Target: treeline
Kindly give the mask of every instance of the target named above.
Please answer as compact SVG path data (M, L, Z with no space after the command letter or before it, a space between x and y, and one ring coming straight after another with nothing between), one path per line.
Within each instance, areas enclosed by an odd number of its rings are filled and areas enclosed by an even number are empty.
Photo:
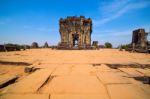
M124 44L117 47L120 49L124 49L127 50L128 49L130 45L128 44Z
M39 46L37 42L34 42L30 45L26 45L14 44L10 43L2 45L0 45L0 51L16 51L29 49L40 48L50 48L55 49L58 47L56 46L49 46L47 42L45 42L43 46ZM97 48L113 48L112 44L109 42L107 42L103 45L98 45L97 43ZM124 49L127 50L129 48L129 44L123 44L125 45L121 45L116 48L120 49Z
M0 45L0 51L18 51L28 49L31 47L28 45L22 45L9 43L8 44Z
M112 48L113 47L111 43L110 42L106 42L105 44L105 48Z
M30 48L30 46L28 45L22 45L9 43L8 44L4 44L4 47L8 48L8 47L12 48L16 48L16 50L25 49Z
M45 42L43 46L39 46L37 42L34 42L30 45L25 45L17 44L9 43L1 45L0 46L0 51L18 51L23 50L30 49L33 48L31 49L36 48L53 48L53 46L49 46L47 42Z

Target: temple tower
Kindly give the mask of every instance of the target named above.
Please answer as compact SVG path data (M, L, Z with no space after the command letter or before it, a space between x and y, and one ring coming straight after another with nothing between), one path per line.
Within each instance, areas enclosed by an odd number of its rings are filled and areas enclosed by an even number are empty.
M85 48L90 48L91 46L91 41L92 25L92 20L89 18L87 19L83 16L78 17L74 16L72 17L67 17L66 19L62 19L62 17L59 21L59 25L60 27L59 31L61 36L61 41L59 45L59 47L64 48L80 48L78 49L82 48L80 49Z

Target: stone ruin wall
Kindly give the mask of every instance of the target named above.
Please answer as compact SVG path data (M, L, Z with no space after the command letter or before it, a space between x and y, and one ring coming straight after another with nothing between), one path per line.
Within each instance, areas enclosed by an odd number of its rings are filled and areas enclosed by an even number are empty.
M133 47L138 48L147 48L148 46L148 40L147 39L148 33L146 33L144 29L136 29L138 30L134 30L133 33L132 39L132 43L131 43Z
M78 17L74 16L72 17L67 17L66 19L62 19L62 17L59 22L60 29L59 30L61 37L61 41L59 45L59 47L66 48L75 48L73 47L81 48L90 47L91 45L91 41L92 25L92 20L89 18L87 19L83 16Z
M136 29L138 30L134 30L132 36L132 41L130 45L129 43L129 48L126 50L130 51L135 52L150 53L150 41L148 41L147 36L148 36L148 32L144 32L146 31L143 29Z

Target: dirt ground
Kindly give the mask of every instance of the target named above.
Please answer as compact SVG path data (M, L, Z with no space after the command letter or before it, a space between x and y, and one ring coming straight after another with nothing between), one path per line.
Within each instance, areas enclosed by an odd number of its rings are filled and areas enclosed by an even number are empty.
M0 85L17 75L17 79L12 83L12 82L6 85L0 89L0 99L60 99L150 99L150 83L149 79L150 75L150 54L138 53L132 53L125 51L120 51L117 49L111 49L89 50L63 50L41 49L29 49L31 50L8 52L0 52ZM32 67L37 68L41 68L31 73L25 73L24 70L25 67Z

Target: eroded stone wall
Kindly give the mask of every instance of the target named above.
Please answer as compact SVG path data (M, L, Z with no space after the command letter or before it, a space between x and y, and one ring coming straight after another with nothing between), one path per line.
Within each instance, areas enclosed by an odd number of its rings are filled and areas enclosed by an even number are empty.
M66 48L75 48L73 47L79 48L83 48L90 47L91 45L91 41L92 25L92 20L89 18L87 19L83 16L78 17L74 16L72 17L67 17L66 19L62 19L62 17L59 21L59 25L60 27L59 31L61 36L61 41L59 45L59 47Z

